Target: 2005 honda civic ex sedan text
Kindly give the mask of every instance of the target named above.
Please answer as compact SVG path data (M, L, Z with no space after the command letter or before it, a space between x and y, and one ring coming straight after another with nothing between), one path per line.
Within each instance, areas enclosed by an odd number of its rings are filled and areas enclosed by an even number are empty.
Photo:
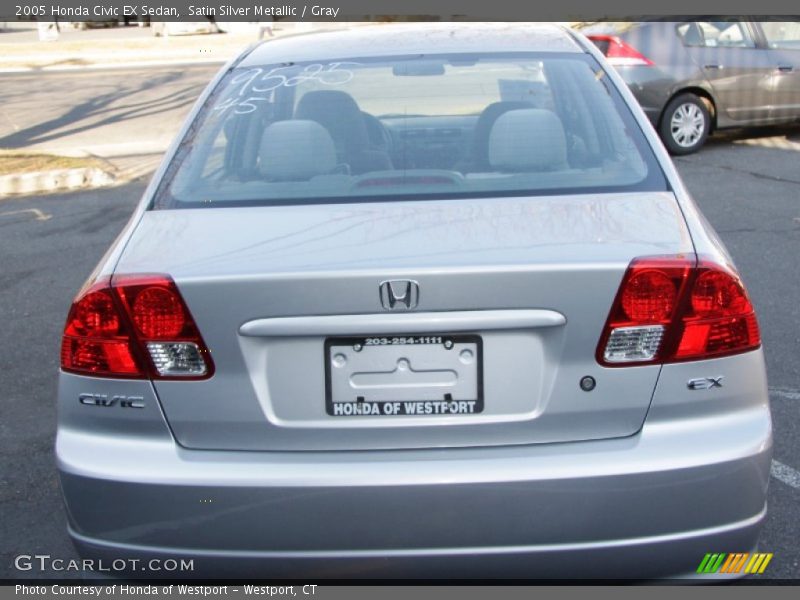
M194 557L196 568L235 569L262 577L650 577L691 575L707 552L745 552L755 548L765 513L772 438L763 354L754 308L728 255L684 188L665 150L625 85L591 42L555 25L415 24L371 27L269 41L244 53L224 68L202 96L129 223L76 298L68 314L61 350L57 457L72 539L84 555Z

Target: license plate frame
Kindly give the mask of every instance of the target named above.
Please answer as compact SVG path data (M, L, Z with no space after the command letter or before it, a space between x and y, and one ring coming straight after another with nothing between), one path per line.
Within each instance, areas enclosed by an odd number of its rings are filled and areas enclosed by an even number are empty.
M324 344L325 398L326 412L330 417L350 416L397 417L408 416L433 416L440 417L465 416L482 413L484 409L483 376L483 345L481 336L473 334L392 334L327 337ZM456 371L456 379L463 379L463 389L451 388L457 395L443 391L440 400L431 396L436 393L433 388L448 389L449 384L412 384L419 390L406 392L410 397L389 400L356 396L353 401L334 398L335 394L341 397L342 375L337 374L336 378L340 393L334 393L334 349L354 349L358 344L363 349L357 353L362 360L369 355L374 359L381 348L392 348L393 352L385 352L387 362L402 354L397 364L405 360L408 369L413 359L405 359L405 354L412 354L411 347L427 347L426 353L430 357L433 348L440 347L443 351L437 359L452 364L456 361L464 363L461 353L465 350L473 351L474 361L457 366L461 369L417 370L424 366L417 361L411 368L411 372L438 373ZM387 371L367 372L354 375L381 376L392 377ZM474 369L474 385L470 378L471 369ZM375 388L392 388L396 386L379 385ZM345 354L351 358L356 355L350 352ZM454 352L453 357L446 357L448 352ZM414 398L414 394L420 394L420 398ZM346 376L349 384L352 377Z

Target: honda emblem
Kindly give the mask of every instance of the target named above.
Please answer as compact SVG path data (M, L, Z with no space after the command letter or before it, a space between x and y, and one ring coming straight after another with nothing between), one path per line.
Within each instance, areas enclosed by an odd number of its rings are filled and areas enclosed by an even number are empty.
M418 304L419 296L419 286L418 282L411 280L392 280L381 282L379 287L381 304L386 310L402 310L415 308Z

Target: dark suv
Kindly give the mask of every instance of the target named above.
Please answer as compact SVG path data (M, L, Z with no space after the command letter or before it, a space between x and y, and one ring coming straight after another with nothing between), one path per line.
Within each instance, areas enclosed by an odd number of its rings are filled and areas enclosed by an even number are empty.
M790 122L800 118L800 21L777 21L755 22L731 20L707 20L686 22L615 22L583 24L578 28L599 47L624 78L657 130L669 151L674 154L688 154L700 149L711 131L718 129Z

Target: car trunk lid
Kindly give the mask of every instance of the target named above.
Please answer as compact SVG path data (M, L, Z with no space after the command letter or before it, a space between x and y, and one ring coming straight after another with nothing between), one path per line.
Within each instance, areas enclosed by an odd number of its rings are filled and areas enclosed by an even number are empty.
M343 450L545 443L627 436L637 432L643 423L660 367L602 368L595 359L596 347L623 274L633 257L692 253L692 244L675 198L668 192L515 198L148 211L137 226L116 269L118 273L166 273L174 278L208 346L217 372L205 381L155 381L155 389L177 441L189 448L253 450ZM397 307L388 306L385 282L392 282ZM584 377L594 377L596 388L584 392L579 383ZM351 408L342 413L343 399Z

